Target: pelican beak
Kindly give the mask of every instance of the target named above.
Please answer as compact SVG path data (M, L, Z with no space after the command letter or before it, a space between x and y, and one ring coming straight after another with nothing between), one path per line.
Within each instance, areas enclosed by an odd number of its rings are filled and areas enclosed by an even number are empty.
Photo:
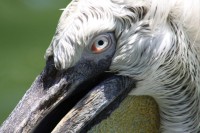
M129 92L135 85L135 81L132 79L127 77L119 76L113 73L107 73L106 71L108 70L111 63L112 57L109 57L96 63L90 60L82 59L72 67L66 70L57 70L55 67L54 62L52 57L50 57L47 62L45 68L41 74L35 80L30 88L25 94L21 100L8 118L2 125L0 129L0 132L13 132L17 133L32 132L43 132L41 133L50 132L84 132L88 131L91 127L99 123L103 119L110 115L113 110L117 108L120 102L126 97Z

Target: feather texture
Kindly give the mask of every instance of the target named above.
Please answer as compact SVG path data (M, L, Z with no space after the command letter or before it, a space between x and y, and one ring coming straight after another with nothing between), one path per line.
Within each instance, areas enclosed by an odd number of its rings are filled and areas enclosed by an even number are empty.
M93 37L101 33L108 32L114 32L117 39L117 49L110 67L110 71L115 72L117 71L119 75L125 75L138 80L137 88L132 91L129 95L148 95L153 97L159 105L161 121L161 131L166 132L200 132L200 45L200 0L114 0L74 0L64 11L59 22L56 33L46 54L46 59L53 54L56 67L62 69L66 69L74 65L80 59L83 49L87 47Z

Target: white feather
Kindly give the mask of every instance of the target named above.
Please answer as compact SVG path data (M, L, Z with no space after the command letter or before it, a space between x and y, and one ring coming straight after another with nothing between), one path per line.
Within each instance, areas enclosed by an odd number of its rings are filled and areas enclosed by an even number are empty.
M200 6L200 0L81 0L79 1L75 0L65 9L62 15L55 35L50 46L47 51L46 58L53 55L56 66L62 69L66 69L75 64L80 58L83 50L89 43L93 36L106 32L115 32L117 40L117 49L110 67L110 71L116 71L121 75L125 75L138 80L137 88L132 91L129 95L149 95L155 98L160 108L161 122L161 131L169 133L180 132L180 133L187 132L200 132Z

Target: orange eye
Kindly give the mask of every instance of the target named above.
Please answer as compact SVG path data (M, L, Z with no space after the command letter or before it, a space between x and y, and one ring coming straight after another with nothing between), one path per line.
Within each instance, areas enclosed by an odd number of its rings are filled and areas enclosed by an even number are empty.
M107 37L103 36L101 36L95 40L91 47L91 51L94 53L100 53L107 49L109 45L109 41Z

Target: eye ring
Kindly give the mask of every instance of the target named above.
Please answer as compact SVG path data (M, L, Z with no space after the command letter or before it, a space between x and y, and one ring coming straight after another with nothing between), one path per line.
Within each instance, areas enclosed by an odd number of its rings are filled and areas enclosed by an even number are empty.
M109 37L108 37L104 35L99 35L101 36L96 37L92 43L90 50L93 51L91 52L96 54L104 52L105 50L109 48L110 44L110 40Z

